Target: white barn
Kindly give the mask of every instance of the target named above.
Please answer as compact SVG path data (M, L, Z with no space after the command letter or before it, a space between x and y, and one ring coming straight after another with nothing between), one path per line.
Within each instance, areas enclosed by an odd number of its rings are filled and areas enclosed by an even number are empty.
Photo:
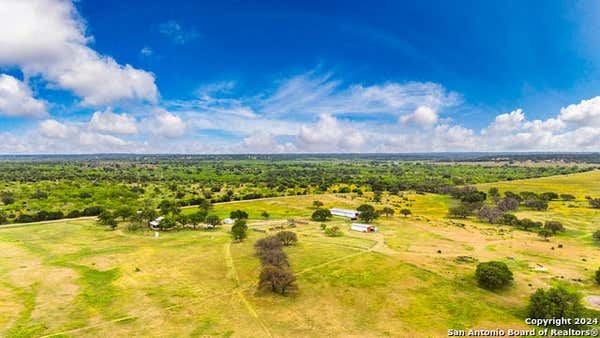
M351 225L351 230L361 232L375 232L378 230L377 227L367 224L358 223L354 223L352 224Z
M351 218L353 220L357 219L360 214L360 212L356 210L347 209L335 208L331 208L330 211L332 215L338 216Z

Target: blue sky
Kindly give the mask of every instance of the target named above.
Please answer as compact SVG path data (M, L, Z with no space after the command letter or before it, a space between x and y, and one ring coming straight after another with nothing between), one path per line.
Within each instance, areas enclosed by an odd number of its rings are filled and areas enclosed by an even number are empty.
M369 3L362 1L260 1L128 1L6 0L0 4L0 58L0 153L93 153L97 152L200 153L488 151L598 151L600 143L600 43L600 6L594 2L552 1L396 1Z

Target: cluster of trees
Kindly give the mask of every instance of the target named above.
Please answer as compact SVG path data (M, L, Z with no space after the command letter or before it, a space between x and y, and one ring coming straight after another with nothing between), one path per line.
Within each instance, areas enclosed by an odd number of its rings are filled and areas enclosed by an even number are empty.
M55 220L67 218L74 218L92 216L97 216L101 214L105 209L100 206L94 206L83 209L84 211L74 210L65 215L62 211L45 211L43 210L36 213L31 214L23 213L19 214L14 220L15 223L25 223L47 221L51 220ZM2 222L2 217L0 217L0 224L6 223L9 218L5 213L1 213L5 216L5 220L6 221Z
M563 231L564 227L558 222L551 221L544 224L527 219L519 220L510 213L518 210L521 205L538 211L547 210L549 201L560 198L570 199L574 196L566 194L560 195L553 192L545 192L541 194L537 194L532 192L522 192L518 194L508 191L504 193L504 197L501 196L496 188L491 188L487 193L480 191L473 187L458 188L454 187L448 187L444 192L449 194L461 201L460 205L449 209L449 216L459 218L465 218L474 214L483 221L488 223L520 226L527 230L530 228L539 228L544 227L544 229L554 234L558 231ZM484 203L489 197L495 205L494 207ZM549 235L545 230L542 235Z
M90 210L84 210L84 214L97 214L99 225L106 225L113 229L117 227L119 221L129 221L126 228L129 232L146 228L149 222L155 220L159 215L164 218L158 223L158 227L163 230L179 228L190 224L195 231L199 224L205 223L214 228L222 222L217 215L210 215L209 212L212 207L211 203L200 203L197 210L193 213L187 214L182 214L180 204L173 200L164 200L159 203L157 210L148 200L143 208L137 209L131 206L122 206L114 210L109 210L99 207L95 207Z
M589 197L587 198L590 205L590 207L595 208L600 208L600 198L593 198Z
M536 221L527 218L519 219L513 214L503 212L496 208L492 208L488 206L484 206L478 211L477 216L483 221L492 224L506 225L519 227L526 231L534 229L538 229L538 234L545 239L547 239L558 232L566 230L562 223L558 221L548 221L544 222Z
M441 190L442 193L448 194L461 201L461 206L455 208L450 211L458 216L466 217L471 213L480 209L488 198L495 204L497 209L502 212L511 211L516 211L521 206L540 211L548 210L548 202L554 200L561 198L565 200L570 200L574 198L574 195L565 194L559 195L554 192L545 192L540 194L525 191L518 194L507 190L502 198L497 188L490 188L488 193L479 191L474 187L467 187L461 188L448 186Z
M546 290L542 289L537 289L530 297L527 312L529 318L580 318L585 317L586 309L581 303L581 295L576 292L572 292L560 286ZM493 291L505 288L511 284L514 278L513 274L505 263L497 261L490 261L478 264L475 274L476 280L481 287ZM595 278L600 285L600 268L596 273ZM574 328L580 325L572 323L565 326Z
M357 209L360 213L358 217L362 221L369 223L380 217L382 214L388 217L394 215L395 211L394 209L389 207L385 207L380 210L376 210L372 205L368 204L361 204ZM330 210L322 207L323 206L322 202L318 201L314 201L313 206L317 208L313 213L311 217L313 221L323 222L329 220L332 216ZM409 210L411 209L403 209L400 211L405 217L413 213Z
M284 295L288 292L297 289L296 281L296 277L291 268L287 255L283 250L284 246L293 245L297 243L297 237L295 233L290 231L283 231L274 236L269 236L258 240L255 244L255 251L261 262L262 268L259 278L259 288L263 290L267 290Z

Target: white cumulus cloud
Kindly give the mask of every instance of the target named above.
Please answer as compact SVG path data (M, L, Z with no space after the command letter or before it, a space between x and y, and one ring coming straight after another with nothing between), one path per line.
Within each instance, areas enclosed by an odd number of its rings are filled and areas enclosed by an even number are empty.
M130 65L121 65L109 56L101 55L87 45L94 39L85 34L86 26L71 0L1 0L0 5L0 13L3 13L0 26L0 65L19 67L26 76L41 76L53 86L68 90L83 98L82 105L100 105L121 100L143 100L155 102L158 96L153 74L135 68Z
M316 123L311 125L303 125L298 133L296 142L297 146L301 151L316 152L338 152L359 151L366 143L366 136L351 126L339 121L334 117L328 114L322 114Z
M0 115L15 117L42 117L47 115L46 103L43 101L35 99L29 86L17 79L9 75L4 74L0 74Z
M125 114L118 114L114 113L109 109L102 111L98 111L93 114L89 124L90 129L111 134L138 134L138 129L135 117Z
M272 134L267 132L261 131L244 138L243 143L242 152L259 153L272 153L293 152L297 149L292 143L288 143L282 144L277 140L276 136Z
M559 119L568 123L572 123L584 126L587 125L591 125L600 126L600 96L598 96L588 100L583 100L577 104L572 104L562 108L559 115Z
M39 123L39 127L41 134L49 138L54 139L64 139L71 138L76 135L77 135L78 131L76 127L65 124L52 119L48 119L43 121Z
M435 109L425 106L419 106L412 114L404 115L400 117L400 122L406 124L414 124L426 127L430 127L438 122L438 115Z
M520 128L525 120L525 116L522 109L517 109L509 113L501 114L496 116L494 121L490 124L488 128L482 130L482 134L494 134L502 132L509 132Z
M177 115L167 111L162 110L157 112L157 115L153 118L146 120L146 127L151 134L157 136L168 138L177 138L183 136L186 132L187 127L185 122Z

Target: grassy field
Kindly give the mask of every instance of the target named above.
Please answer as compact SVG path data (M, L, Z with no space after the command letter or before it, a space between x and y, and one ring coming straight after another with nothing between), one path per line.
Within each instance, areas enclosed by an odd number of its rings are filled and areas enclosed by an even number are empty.
M545 242L534 234L507 227L490 226L471 220L459 221L446 218L447 206L453 203L447 196L407 193L402 196L385 196L378 207L411 208L413 216L382 217L378 221L380 232L373 234L350 232L347 221L337 217L328 223L342 226L346 235L334 238L325 236L317 223L298 224L299 244L285 250L298 277L299 292L284 297L256 291L260 264L253 251L253 242L266 235L252 230L244 243L232 243L227 227L214 231L184 231L163 233L156 239L151 232L128 233L122 230L108 231L90 219L0 228L0 336L15 337L59 336L64 337L143 337L222 336L245 337L385 337L446 336L447 329L488 328L525 328L523 321L527 298L536 288L562 284L588 295L600 295L600 289L591 282L592 271L600 267L599 249L591 242L590 231L599 225L599 212L584 207L583 199L576 208L553 201L548 212L519 212L540 220L561 219L569 230ZM323 201L326 207L354 207L367 200L356 196L331 194L315 196L298 196L219 204L215 206L214 212L224 218L234 209L249 211L251 228L266 229L284 219L309 219L314 199ZM600 192L600 173L585 174L492 184L502 190L572 192L580 198ZM494 259L506 262L515 274L515 284L507 290L497 293L481 290L472 277L476 263L461 262L458 256L469 256L480 261ZM271 213L268 220L260 219L263 209Z

